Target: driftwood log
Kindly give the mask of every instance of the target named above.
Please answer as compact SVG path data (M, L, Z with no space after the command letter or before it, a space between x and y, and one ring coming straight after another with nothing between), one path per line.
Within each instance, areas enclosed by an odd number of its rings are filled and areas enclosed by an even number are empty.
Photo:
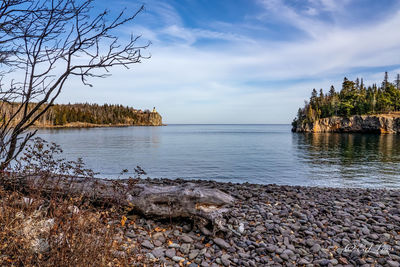
M39 190L46 193L68 196L79 195L91 201L132 207L133 210L147 217L159 219L184 218L188 218L194 221L200 228L204 230L204 226L211 223L214 230L225 230L224 224L223 214L229 210L229 205L234 203L234 198L228 194L217 189L198 185L193 183L187 182L180 183L175 185L151 184L139 179L121 180L114 180L94 178L79 178L73 177L41 178L37 176L27 176L25 177L13 178L9 180L27 190Z
M210 222L215 227L220 230L225 230L224 226L223 213L228 211L227 206L234 201L233 197L217 189L204 187L188 182L183 184L166 186L159 185L137 184L134 188L131 201L136 209L146 216L162 218L181 217L195 219L201 228Z

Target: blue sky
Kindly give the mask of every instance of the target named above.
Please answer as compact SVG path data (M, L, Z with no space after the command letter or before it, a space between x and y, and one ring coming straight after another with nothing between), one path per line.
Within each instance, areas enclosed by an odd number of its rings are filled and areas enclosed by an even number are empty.
M133 12L143 3L147 9L131 24L126 26L118 33L122 39L130 33L141 35L142 42L151 41L152 45L146 51L152 58L128 69L112 69L112 77L92 81L94 88L85 87L75 80L69 82L59 99L59 103L76 102L107 103L122 104L144 109L155 106L162 115L166 123L290 123L295 115L297 110L309 96L313 88L329 88L331 84L339 88L344 76L349 78L364 77L366 84L382 81L384 71L388 71L394 80L395 73L400 73L400 1L396 0L200 0L181 0L113 1L97 0L96 10L107 8L114 13L125 7Z

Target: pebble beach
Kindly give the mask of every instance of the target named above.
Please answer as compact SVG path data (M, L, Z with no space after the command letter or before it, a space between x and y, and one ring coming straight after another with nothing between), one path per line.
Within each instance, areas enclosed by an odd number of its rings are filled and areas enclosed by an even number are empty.
M211 181L189 181L200 185L219 189L235 197L235 202L224 215L227 231L216 232L214 235L206 229L198 229L191 221L181 220L157 221L133 214L127 216L127 223L116 238L119 242L123 242L137 257L147 262L149 266L286 266L400 266L400 191L395 190L351 188L351 189L271 185L222 183ZM183 180L148 179L143 182L154 184L176 184L188 182ZM125 255L126 251L122 250L115 253Z

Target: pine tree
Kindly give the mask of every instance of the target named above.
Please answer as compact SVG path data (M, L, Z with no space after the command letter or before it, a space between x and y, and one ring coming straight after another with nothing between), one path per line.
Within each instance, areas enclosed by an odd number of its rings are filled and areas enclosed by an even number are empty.
M384 81L382 83L382 89L385 90L387 88L388 84L388 78L389 80L388 76L388 72L385 72Z
M400 74L397 74L397 79L396 77L395 83L397 90L400 90Z
M336 94L335 89L333 85L331 85L329 92L329 96L332 97Z

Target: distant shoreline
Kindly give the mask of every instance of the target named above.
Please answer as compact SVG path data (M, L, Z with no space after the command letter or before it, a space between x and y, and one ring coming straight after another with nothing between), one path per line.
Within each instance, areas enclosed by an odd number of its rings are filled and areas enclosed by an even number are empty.
M147 124L95 124L89 123L76 122L72 123L69 123L65 125L36 125L32 126L32 128L37 129L55 129L76 128L100 128L117 127L121 127L142 126L149 126L153 127L162 126L166 126L166 124L157 125Z

